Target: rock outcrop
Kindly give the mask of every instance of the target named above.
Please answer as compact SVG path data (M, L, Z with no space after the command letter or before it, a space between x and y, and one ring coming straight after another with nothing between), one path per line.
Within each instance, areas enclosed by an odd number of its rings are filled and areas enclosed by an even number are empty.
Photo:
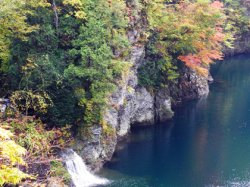
M235 40L233 46L233 48L227 48L223 50L224 55L227 57L228 57L240 54L249 53L250 53L250 32L248 31L246 31L246 32L238 34L239 35L234 36ZM250 4L249 0L241 0L240 2L241 6L245 8L246 9L245 16L249 18L250 20Z
M224 49L224 53L226 57L231 56L233 56L239 54L250 53L250 33L245 33L244 35L240 36L235 36L234 47L234 48L229 49L231 48Z
M131 126L140 125L152 125L160 121L165 121L171 119L175 113L172 110L172 101L174 100L168 88L161 89L154 93L149 92L145 87L138 86L138 81L137 70L143 63L145 55L145 46L139 42L142 33L144 29L144 21L140 19L143 17L139 16L140 12L137 12L138 16L135 16L136 19L131 24L131 28L134 28L128 32L128 37L133 46L131 50L130 58L126 59L127 63L128 71L124 74L119 82L117 91L110 97L109 107L104 116L104 120L108 126L105 127L97 126L86 128L77 141L75 148L78 153L82 156L88 166L93 170L98 170L106 161L110 160L115 150L118 141L129 133ZM180 81L176 86L179 97L186 99L193 99L209 93L207 78L201 77L193 71L186 69L182 79Z
M181 78L181 80L179 86L180 86L181 98L186 99L194 99L202 97L200 96L205 96L209 93L209 89L208 82L212 81L212 77L210 75L208 78L197 74L197 73L192 70L186 68Z
M110 160L115 150L118 141L129 133L131 126L138 125L152 125L159 121L165 121L171 119L175 113L172 110L172 99L171 94L168 89L162 89L155 93L151 93L145 88L138 85L137 70L139 66L143 63L144 55L144 46L136 46L132 49L131 57L129 61L130 65L129 73L123 79L116 92L110 97L110 107L106 112L104 119L108 125L108 131L113 133L107 134L101 126L95 126L87 128L86 132L82 133L82 137L78 140L75 148L84 159L87 165L93 170L98 170L106 161ZM191 99L198 98L204 95L207 95L209 91L207 78L201 77L191 70L187 70L180 81L179 88L180 96L185 99Z

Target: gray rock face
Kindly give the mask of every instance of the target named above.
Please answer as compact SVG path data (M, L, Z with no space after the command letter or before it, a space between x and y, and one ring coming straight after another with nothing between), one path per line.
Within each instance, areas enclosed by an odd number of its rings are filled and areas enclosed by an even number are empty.
M131 57L129 61L131 67L127 76L128 77L123 77L123 84L119 86L117 92L112 95L110 99L111 106L115 106L116 110L114 110L114 107L108 110L105 116L105 120L106 120L108 124L112 124L112 126L116 128L116 130L118 137L123 137L129 132L131 124L137 124L135 123L144 124L154 124L154 96L149 93L145 88L138 86L137 69L141 63L144 57L144 46L134 46L131 53Z
M176 100L201 98L209 93L209 87L208 82L212 82L213 79L210 75L208 78L200 76L195 72L187 68L185 68L180 80L173 88L166 88L158 90L156 93L150 93L146 88L138 86L137 68L144 63L145 52L144 45L138 44L146 23L146 21L141 19L140 12L134 12L133 16L134 20L130 24L131 28L128 32L128 39L133 45L130 56L127 60L128 69L119 82L117 90L110 98L109 103L110 106L105 113L104 120L107 124L106 128L99 125L92 127L85 128L78 139L75 148L78 153L83 157L87 165L94 171L99 170L106 161L110 160L115 150L117 143L120 139L128 134L132 125L151 125L159 121L164 121L173 117L174 113L171 108L172 102ZM249 52L250 52L250 33L246 33L245 35L236 37L234 49L225 49L224 51L226 56ZM131 0L127 1L127 5L130 9L139 10L135 1ZM250 18L250 4L248 10L248 15Z
M137 70L144 57L144 46L135 46L132 51L130 61L129 59L130 66L129 73L120 80L121 84L119 85L117 90L110 98L109 107L104 116L104 120L108 125L108 130L114 132L108 135L105 135L104 128L97 126L85 128L85 132L81 133L81 137L76 144L75 149L84 159L86 164L93 170L97 170L102 166L105 161L110 160L115 150L116 145L119 139L122 138L128 134L132 125L152 125L158 120L162 121L169 119L173 116L173 112L171 108L171 100L169 94L163 90L154 95L149 92L145 88L138 85Z
M84 159L86 164L93 170L98 170L106 161L110 160L115 150L118 140L122 138L128 134L132 125L151 125L159 121L164 121L173 117L174 113L171 108L172 99L169 89L164 89L158 90L157 93L151 93L145 88L138 85L138 81L137 70L140 65L143 65L145 54L145 46L138 43L140 35L143 30L143 20L139 20L144 16L137 16L138 20L130 24L135 29L128 32L128 38L133 45L130 56L127 60L127 69L120 80L118 82L118 87L116 92L112 94L109 100L109 108L105 111L104 120L108 126L105 127L97 126L85 128L84 132L80 133L80 137L77 142L75 149ZM180 88L181 92L180 96L192 99L208 94L208 86L207 79L200 76L190 70L186 70L184 77L181 81L181 85ZM132 2L131 7L134 6Z
M246 33L245 35L241 36L235 36L234 47L235 48L229 49L231 48L224 49L224 53L226 57L229 56L233 56L238 54L249 53L250 53L250 33Z
M111 159L116 147L118 141L129 133L131 126L140 125L151 125L159 121L164 121L172 118L174 114L171 108L172 99L169 91L167 88L158 90L158 92L153 94L146 90L146 88L138 86L137 69L143 63L144 55L144 46L134 46L129 62L130 64L129 73L120 80L120 83L116 92L111 95L109 104L110 106L107 110L104 116L104 121L106 121L108 128L112 133L107 134L105 129L100 126L96 126L87 128L87 132L83 133L82 138L77 142L76 149L84 159L87 165L94 171L100 169L105 162ZM209 91L208 84L208 79L199 75L193 71L186 69L183 77L180 82L179 89L181 97L188 99L198 98L204 95L207 95Z
M240 35L234 36L235 38L234 45L232 49L228 48L223 50L224 53L226 57L235 55L240 54L246 53L250 53L250 33L249 31L245 33ZM242 7L246 8L246 15L250 20L250 4L249 0L241 0L240 2Z
M117 131L118 136L122 137L128 133L131 124L152 124L155 122L154 119L154 100L152 95L144 88L135 88L134 93L128 96L126 102L126 104L121 106L120 110L119 111L119 117L118 122L119 120Z
M212 81L212 77L210 76L207 78L197 74L197 73L192 70L186 68L184 74L181 79L180 84L181 97L185 99L192 99L199 98L203 96L206 96L209 92L209 88L208 81Z
M155 100L155 114L158 121L165 121L172 118L174 114L174 113L171 108L171 99L169 91L166 89L161 89L156 93Z
M108 135L104 133L102 128L100 127L102 126L92 126L94 127L85 128L86 131L81 133L81 137L78 137L78 138L73 149L77 151L79 154L84 160L86 164L92 171L96 171L100 169L105 162L105 161L110 160L115 150L115 149L117 142L117 135L113 134Z

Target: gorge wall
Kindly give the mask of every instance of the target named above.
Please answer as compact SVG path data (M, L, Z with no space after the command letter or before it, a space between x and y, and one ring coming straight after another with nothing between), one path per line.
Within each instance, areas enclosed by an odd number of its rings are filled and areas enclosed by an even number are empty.
M234 55L246 53L250 53L250 35L249 31L245 31L247 32L242 32L234 36L235 40L234 43L233 48L227 48L223 50L225 57L227 57L234 56ZM250 4L248 0L241 0L240 3L240 7L244 7L242 8L246 9L245 14L246 18L250 18Z
M127 34L132 47L130 55L125 59L128 63L128 69L126 72L118 82L118 90L110 96L109 103L109 107L105 113L104 118L105 122L105 126L98 125L84 128L77 140L75 146L76 151L82 156L88 166L95 171L101 168L106 161L110 160L116 148L118 142L128 134L132 126L141 125L152 125L158 122L165 121L170 119L174 116L173 106L187 99L196 99L205 96L209 93L209 82L213 81L212 76L205 77L198 74L192 70L184 66L181 71L180 76L177 82L155 91L150 91L138 83L138 68L144 65L146 58L145 42L140 41L141 37L146 29L147 22L143 19L142 12L138 11L135 14L133 21L130 22L131 30L129 30ZM234 48L230 49L225 49L224 53L226 57L238 54L250 52L250 32L243 33L245 34L235 36ZM135 1L127 1L127 6L132 9L136 6ZM245 6L244 0L241 4ZM250 15L250 11L248 11L249 16Z
M234 46L234 48L230 49L228 48L224 50L224 54L226 58L227 57L233 56L238 54L249 53L250 53L250 33L244 33L243 35L239 35L235 37Z
M152 125L158 122L169 120L173 117L174 113L172 109L172 105L182 101L184 99L195 99L207 95L209 91L208 79L187 68L184 68L178 82L171 86L171 88L162 88L154 92L151 92L138 84L138 68L143 65L145 58L145 44L140 42L140 38L144 30L146 24L141 15L141 12L136 12L135 19L130 24L132 29L127 34L132 46L131 52L129 56L126 60L129 64L127 73L123 75L121 80L119 80L117 91L110 96L109 104L109 108L104 115L104 119L106 123L105 127L99 125L88 127L83 129L75 144L75 150L84 158L85 162L91 169L95 171L101 168L106 161L110 160L115 150L117 143L129 133L131 126L140 125ZM131 7L135 6L134 1L129 1L127 5Z

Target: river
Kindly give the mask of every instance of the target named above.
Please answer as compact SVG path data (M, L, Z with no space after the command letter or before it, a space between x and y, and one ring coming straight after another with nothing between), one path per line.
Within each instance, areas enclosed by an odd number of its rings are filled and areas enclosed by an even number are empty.
M225 186L245 187L250 186L250 55L241 55L220 62L212 67L212 74L214 78L214 83L210 85L210 94L205 98L184 103L183 106L176 109L175 116L172 121L167 122L153 126L132 129L127 143L117 150L113 158L103 169L98 175L109 179L113 182L108 187L206 187Z

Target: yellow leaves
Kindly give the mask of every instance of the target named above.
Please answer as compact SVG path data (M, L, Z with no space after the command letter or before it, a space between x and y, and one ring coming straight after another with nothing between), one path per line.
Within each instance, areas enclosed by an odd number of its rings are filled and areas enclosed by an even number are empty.
M87 16L85 12L84 11L84 6L85 0L63 0L63 4L66 6L71 6L75 9L73 10L75 11L69 12L69 15L73 15L77 18L80 19L85 20Z
M94 107L94 102L93 101L89 101L84 105L86 106L86 110L90 112L92 112Z
M76 12L75 13L75 17L79 19L86 19L86 13L83 11L78 11Z
M25 161L24 163L22 156L26 153L26 150L22 147L14 142L14 141L10 139L14 135L8 130L4 129L2 124L1 123L0 130L0 186L1 186L6 183L16 184L20 182L23 179L28 177L30 176L26 174L19 170L16 166L17 165L22 164L20 165L25 165Z
M36 68L38 66L36 65L38 64L34 63L33 59L28 58L26 61L27 61L26 64L21 67L22 68L22 72L25 73Z
M101 123L104 135L109 136L113 136L115 133L115 128L114 128L110 125L104 120L102 120Z
M9 160L11 165L20 164L24 165L25 164L22 158L20 157L26 153L26 150L22 147L18 145L12 140L5 140L0 144L1 155L4 159L8 159Z
M235 40L235 37L230 33L226 33L224 39L224 45L229 48L231 49L234 48L233 44Z
M38 27L33 25L29 25L26 21L27 19L27 15L32 14L32 10L27 7L32 7L45 6L47 1L43 0L36 1L34 0L4 0L0 2L0 56L0 60L3 62L0 67L0 71L4 71L3 72L7 71L8 67L9 51L10 53L9 49L11 42L14 38L18 38L22 40L26 40L27 38L27 34L28 34L37 29Z
M34 8L41 7L50 7L51 5L49 2L49 0L22 0L20 1L24 1L26 5L30 6ZM21 0L17 0L19 1Z
M16 168L11 168L5 165L4 165L0 167L0 186L4 185L6 183L16 184L20 183L22 179L26 178L30 178L30 176L29 175L24 173L18 169Z
M70 128L70 126L66 126L62 128L44 129L47 127L39 120L35 120L31 117L27 117L22 119L9 119L7 123L11 124L11 129L15 135L14 140L27 149L26 159L28 158L30 164L34 161L45 160L49 160L52 155L55 148L63 148L70 145L72 138Z
M83 6L83 1L79 0L64 0L63 3L65 5L70 5L74 7L79 8Z
M28 109L32 109L38 112L45 113L46 113L48 108L53 104L52 101L47 93L43 91L37 92L35 92L31 90L25 90L27 91L22 90L20 91L13 92L13 93L10 99L14 106L22 111L27 113Z
M2 127L0 127L0 143L1 141L0 148L0 156L5 160L7 159L11 165L20 164L24 164L24 162L22 158L20 157L26 153L26 150L22 147L17 144L12 140L9 138L13 137L13 135L10 131L5 129Z
M14 135L10 132L10 131L5 129L2 127L0 127L0 140L2 141L8 139Z
M19 37L19 38L23 39L25 34L32 32L35 28L36 27L27 24L26 21L27 17L26 17L30 12L31 11L27 9L26 4L29 5L25 0L10 0L6 1L0 1L0 13L1 15L0 20L1 30L0 35L7 37L6 36L1 34L8 34L7 36L12 36L15 32L15 37Z

